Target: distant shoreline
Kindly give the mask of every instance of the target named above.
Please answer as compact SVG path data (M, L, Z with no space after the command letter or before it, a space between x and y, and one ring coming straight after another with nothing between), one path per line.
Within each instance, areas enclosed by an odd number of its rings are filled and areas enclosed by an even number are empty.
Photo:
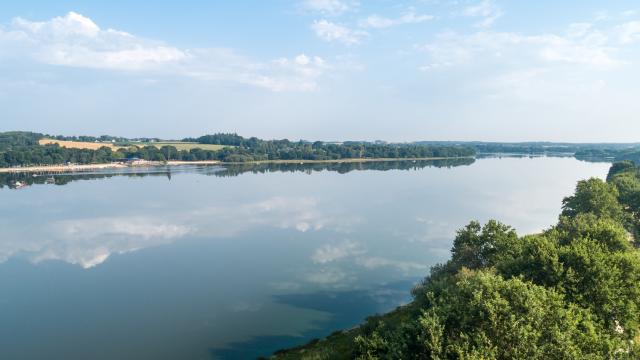
M272 164L297 164L320 163L355 163L378 162L405 161L451 160L452 159L468 159L476 157L469 156L467 157L436 157L414 158L355 158L341 159L319 160L267 160L240 162L223 162L216 160L192 161L168 161L164 162L154 161L150 161L138 162L131 165L120 163L111 163L72 165L51 165L22 167L0 168L0 173L20 173L43 172L63 172L86 171L106 169L116 169L133 168L154 167L184 165L249 165Z

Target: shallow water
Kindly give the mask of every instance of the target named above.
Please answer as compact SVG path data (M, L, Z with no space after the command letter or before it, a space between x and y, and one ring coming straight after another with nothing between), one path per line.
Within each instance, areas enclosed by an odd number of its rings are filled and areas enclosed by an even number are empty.
M571 158L538 157L469 160L453 162L407 162L383 164L238 166L228 168L191 166L89 174L28 176L18 179L29 186L14 190L16 178L1 178L0 203L0 359L244 359L264 355L359 323L365 316L386 311L410 300L409 290L435 263L447 260L455 231L473 219L484 221L494 218L514 226L520 234L539 231L556 222L563 197L571 193L578 179L606 176L609 164L581 162Z

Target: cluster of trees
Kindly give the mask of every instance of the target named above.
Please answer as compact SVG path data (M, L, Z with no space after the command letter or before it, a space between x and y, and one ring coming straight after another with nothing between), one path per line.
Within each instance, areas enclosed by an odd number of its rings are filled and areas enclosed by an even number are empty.
M196 142L202 144L212 144L232 146L249 147L253 144L257 144L260 140L254 137L247 139L241 136L234 133L219 133L211 135L206 135L196 138L186 138L182 140L185 142Z
M539 234L520 237L508 226L492 220L483 226L475 221L458 232L452 251L451 261L433 268L430 276L413 291L415 301L405 310L411 313L407 320L397 324L385 322L383 317L371 318L355 340L355 357L369 359L640 359L640 252L636 249L633 235L638 233L638 217L640 210L640 170L629 161L612 166L607 182L595 178L579 182L574 195L564 199L562 215L557 225Z
M106 142L127 143L132 140L122 137L113 136L107 135L102 135L97 137L93 136L86 136L82 135L78 136L50 135L46 135L47 139L48 138L64 141L90 142Z
M483 225L474 221L457 232L450 261L432 268L430 276L413 290L414 301L389 314L371 317L360 328L332 335L323 341L310 344L306 347L278 353L276 359L303 358L374 359L640 359L640 253L636 242L640 220L640 169L631 162L622 162L612 166L606 182L595 178L579 182L573 195L564 199L562 213L556 225L538 234L519 237L511 227L493 220Z
M197 148L189 150L178 150L175 146L166 145L160 148L153 146L126 146L115 151L105 146L97 150L64 148L54 144L41 146L37 142L45 136L41 134L24 132L13 132L11 133L0 133L0 167L61 164L67 162L81 164L102 163L131 158L136 158L153 161L180 160L184 161L207 160L218 160L226 162L240 162L270 160L329 160L355 158L418 158L439 157L443 158L460 157L472 157L475 153L472 149L457 146L405 145L386 145L366 143L328 144L321 142L292 142L288 140L262 140L255 138L244 138L235 134L216 134L188 140L196 141L202 144L216 144L228 146L216 151ZM99 138L89 137L56 137L65 140L87 141L110 140L128 142L128 139L103 136Z
M245 138L236 134L213 134L194 139L183 139L187 141L194 141L204 144L215 144L232 146L219 151L221 161L236 162L272 160L332 160L354 158L418 158L441 157L470 157L475 155L475 151L468 147L447 145L394 144L378 144L363 142L327 143L319 141L313 142L303 141L293 142L286 139L280 140L262 140L254 137L250 138Z

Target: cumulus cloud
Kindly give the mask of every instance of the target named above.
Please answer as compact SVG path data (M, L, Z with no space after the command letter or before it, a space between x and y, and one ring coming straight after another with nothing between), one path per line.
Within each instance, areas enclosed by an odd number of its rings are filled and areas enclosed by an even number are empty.
M138 38L128 33L109 29L102 29L89 18L74 12L70 12L63 17L57 17L45 22L37 22L19 18L14 19L12 23L14 36L19 34L22 39L28 42L28 55L41 62L54 65L61 65L103 69L126 70L156 69L158 65L179 63L189 57L188 52L159 43Z
M318 80L329 67L323 58L302 54L289 58L281 58L268 61L257 61L243 56L230 49L219 48L205 49L182 49L159 42L138 37L129 33L112 29L102 29L92 19L71 11L67 15L40 22L19 18L13 20L9 29L0 30L0 58L12 58L19 61L26 59L50 65L109 70L158 75L173 75L190 77L203 80L233 82L263 88L274 91L306 91L316 89Z
M478 28L479 27L487 28L492 26L496 20L504 14L500 7L491 0L484 0L473 5L466 7L463 11L463 15L469 17L481 18L482 19L475 24Z
M409 24L415 24L424 22L435 19L435 17L431 15L418 15L413 12L410 12L397 18L390 18L384 17L377 15L371 15L364 19L359 22L360 26L364 28L386 28L398 25Z
M352 29L323 19L324 20L314 21L311 27L312 29L319 38L327 42L337 41L347 45L351 45L358 44L362 38L368 35L365 31Z

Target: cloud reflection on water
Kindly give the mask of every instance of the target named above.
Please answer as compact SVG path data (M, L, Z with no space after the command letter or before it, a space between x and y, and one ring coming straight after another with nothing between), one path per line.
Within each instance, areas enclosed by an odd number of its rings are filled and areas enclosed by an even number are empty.
M113 254L122 254L152 247L169 244L182 239L195 237L210 238L232 237L242 232L261 226L305 232L330 228L335 231L348 231L351 222L348 218L331 216L320 209L320 204L316 199L309 197L273 197L263 200L236 205L210 206L182 212L159 214L151 216L128 216L124 215L81 218L70 218L49 222L40 227L26 229L27 233L0 239L0 259L4 261L20 253L25 253L31 262L36 263L48 260L59 260L89 268L102 264Z

